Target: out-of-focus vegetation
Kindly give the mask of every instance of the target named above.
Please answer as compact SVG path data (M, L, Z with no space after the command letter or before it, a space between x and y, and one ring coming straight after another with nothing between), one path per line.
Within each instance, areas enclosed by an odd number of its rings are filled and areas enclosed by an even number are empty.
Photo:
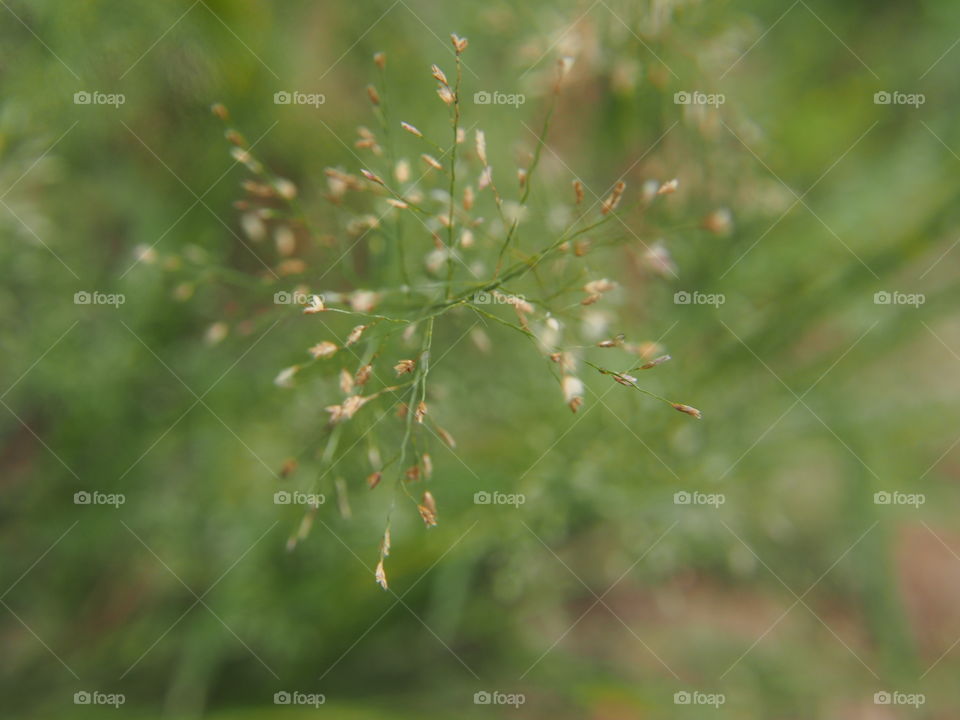
M0 7L0 235L2 344L2 705L8 717L101 717L114 709L74 704L74 692L123 693L123 717L484 717L951 718L957 713L960 539L954 527L960 329L954 319L960 140L955 74L960 7L940 2L740 2L314 3L302 2L62 3L7 0ZM328 196L327 166L357 174L371 158L354 146L358 124L379 131L364 86L387 92L398 153L419 164L419 145L398 128L403 119L446 145L450 126L428 70L433 62L452 72L451 31L470 38L464 73L464 126L482 128L503 194L516 199L515 169L530 163L558 57L575 57L540 158L519 253L546 245L573 201L572 179L582 179L590 205L621 176L628 182L620 243L605 234L567 272L620 283L612 295L581 310L585 337L661 343L674 359L640 376L641 386L702 409L699 423L582 366L584 406L571 415L548 366L522 334L464 308L438 322L430 410L459 442L430 445L440 524L428 530L408 505L394 512L389 594L372 580L392 489L367 490L369 435L331 471L318 470L315 446L340 395L332 373L278 389L273 378L326 336L294 307L274 305L273 294L299 284L339 291L397 283L390 228L351 238ZM249 174L233 157L210 105L223 102L265 166L295 183L312 232L297 228L306 268L276 282L273 239L255 240L234 205ZM288 552L304 509L274 504L275 491L315 488L327 495L307 536ZM434 241L411 219L403 230L410 265L422 264ZM646 214L639 203L645 182L675 179L680 187ZM282 691L325 694L320 710L274 705ZM477 691L524 694L523 709L473 704ZM631 362L621 349L588 348L583 359L621 370ZM274 92L297 90L326 96L319 107L274 104ZM518 107L470 103L477 91L525 94ZM920 709L874 703L882 691L924 694ZM675 692L723 693L718 708L675 704ZM524 494L523 506L474 504L480 490ZM122 507L74 504L80 491L124 494ZM676 504L675 492L722 493L720 507ZM123 93L119 107L74 103L76 92ZM122 306L74 304L77 291L124 295ZM924 493L922 506L877 504L877 492ZM923 105L876 104L876 92L923 94ZM676 303L677 292L723 294L720 306ZM536 306L550 305L549 290L530 278L520 291ZM676 103L682 92L724 95L721 106ZM918 305L876 302L877 293L923 294ZM386 403L377 413L388 439L401 427ZM278 480L287 458L300 456L300 469ZM468 334L476 325L490 341L488 352ZM355 323L324 318L341 337ZM371 59L386 53L385 81ZM508 307L487 310L514 322Z

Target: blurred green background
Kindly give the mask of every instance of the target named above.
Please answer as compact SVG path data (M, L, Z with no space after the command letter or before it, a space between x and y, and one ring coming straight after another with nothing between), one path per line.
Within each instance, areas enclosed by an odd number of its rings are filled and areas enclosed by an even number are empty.
M957 69L960 6L950 2L616 0L508 3L221 1L77 3L4 0L0 9L0 245L2 555L0 700L5 717L336 718L955 718L960 707L960 534L955 527L960 329L956 320L960 162ZM324 337L294 308L273 305L272 294L303 282L338 291L398 282L385 228L353 242L328 194L324 167L359 172L356 125L378 128L364 87L372 81L388 97L392 129L403 119L446 143L450 126L429 74L431 62L452 73L451 31L468 38L463 96L484 90L526 94L522 107L465 104L464 126L483 128L504 195L519 196L511 173L535 146L557 57L574 57L531 192L526 251L546 244L579 176L590 204L624 174L633 201L647 180L680 182L650 213L624 211L625 243L590 251L578 282L607 276L621 284L611 301L584 309L584 335L661 343L674 360L642 376L642 386L702 409L699 423L586 370L585 407L572 416L542 360L519 333L462 309L438 321L429 412L459 440L454 451L432 444L439 527L428 530L406 504L394 515L389 594L372 578L391 490L366 488L366 424L350 427L333 470L317 469L314 452L338 393L330 376L311 376L284 390L272 380ZM223 102L266 166L294 182L315 236L298 238L308 267L277 282L263 270L279 261L270 239L258 242L234 205L249 173L231 157L212 103ZM309 535L288 552L303 512L272 500L285 486L326 494ZM274 92L297 90L326 96L319 107L274 104ZM321 708L275 705L276 692L322 693ZM76 692L123 693L123 707L75 704ZM524 694L522 708L473 703L481 691ZM524 505L476 505L474 492L524 493ZM74 504L79 491L124 494L123 506ZM123 293L122 306L75 304L75 292ZM675 92L722 93L719 107L677 104ZM675 303L681 291L724 294L720 307ZM877 692L923 693L920 707L876 703ZM720 507L675 503L682 491L724 494ZM432 245L418 222L405 229L417 263ZM876 492L923 493L921 506L876 503ZM671 256L677 274L654 272L646 250L657 245ZM876 104L876 92L924 94L923 105ZM122 105L76 104L74 94L123 93ZM677 703L677 692L724 695L719 707ZM877 293L923 294L920 305L877 302ZM620 350L589 349L586 359L621 366ZM307 458L290 478L277 477L287 457ZM491 344L488 353L465 335L479 326ZM416 163L414 138L398 137L400 152ZM546 290L532 282L521 288L536 305ZM337 316L327 322L340 334L355 323ZM135 262L142 246L154 248L154 262ZM370 58L386 52L385 80Z

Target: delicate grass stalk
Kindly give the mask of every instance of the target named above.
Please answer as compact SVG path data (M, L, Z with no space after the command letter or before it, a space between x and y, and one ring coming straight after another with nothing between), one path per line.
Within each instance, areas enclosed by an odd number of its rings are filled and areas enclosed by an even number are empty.
M521 206L525 205L532 189L533 177L538 165L555 110L561 86L562 70L558 67L558 77L553 86L548 107L540 133L538 137L530 167L526 170L522 194L519 201ZM516 233L519 223L519 219L515 219L508 232L499 253L494 278L498 275L502 265L503 259Z
M453 107L452 140L450 169L449 202L449 210L447 228L447 284L446 297L449 301L452 294L452 287L454 268L454 213L456 201L456 169L457 153L460 118L460 94L462 78L461 47L455 40L456 77L455 86L453 92L454 98Z

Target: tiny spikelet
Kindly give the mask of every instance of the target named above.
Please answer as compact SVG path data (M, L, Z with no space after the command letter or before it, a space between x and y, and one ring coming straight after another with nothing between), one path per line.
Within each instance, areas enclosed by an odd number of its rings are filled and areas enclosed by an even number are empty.
M443 441L452 449L456 448L456 442L454 436L445 429L441 427L437 427L437 432Z
M616 209L621 199L626 186L625 182L619 180L614 187L611 193L604 202L601 209L602 214L606 215Z
M588 282L583 288L584 292L591 294L602 294L613 290L616 286L616 284L605 278Z
M701 419L702 415L701 411L693 407L684 404L674 403L673 402L672 407L678 411L692 416L697 419Z
M341 369L339 379L340 389L344 395L348 395L353 390L354 384L354 379L352 374L345 369Z
M229 113L228 109L222 103L217 103L211 106L211 112L219 119L223 121L229 120Z
M398 377L405 374L412 373L416 365L415 361L411 359L403 359L393 367Z
M362 168L361 172L366 178L372 182L382 185L386 184L379 176L372 172Z
M486 150L485 133L481 130L475 130L475 142L476 152L479 159L484 166L488 166L488 162Z
M431 68L431 74L437 81L443 85L448 85L447 79L445 75L438 65L432 63Z
M418 505L418 509L424 522L427 527L435 527L437 524L437 510L435 500L430 492L426 491L423 495L422 500L422 504Z
M380 471L376 471L369 475L366 479L367 484L370 489L373 489L378 486L382 478L382 474Z
M482 190L491 185L492 183L492 166L487 165L482 172L478 180L478 189Z
M428 412L428 408L425 402L422 401L418 403L415 413L415 419L417 423L422 424L424 421L424 419Z
M381 51L377 52L373 55L373 61L381 70L385 69L386 65L386 54Z
M274 188L280 196L287 200L291 200L296 197L298 190L296 184L285 178L276 178L274 181Z
M372 84L367 86L366 90L369 98L371 102L374 106L380 106L380 97L375 87Z
M437 170L442 170L443 166L431 155L425 153L421 154L421 159L428 165L433 168Z
M337 352L339 346L329 341L323 341L309 348L308 352L316 359L323 359L331 357Z
M383 559L380 559L375 570L375 577L377 584L381 586L385 591L388 590L388 584L386 574L384 568L384 564Z
M582 182L579 180L574 180L573 184L576 200L576 204L578 205L582 203L584 199L584 188Z
M330 415L331 422L336 423L351 419L356 412L371 398L366 398L358 395L354 395L347 398L341 405L327 406L325 409Z
M576 413L582 404L583 400L584 386L581 380L571 375L565 375L561 381L561 385L565 401L570 408L572 412Z
M661 185L657 191L657 195L663 195L675 193L678 188L680 182L676 179L673 179Z
M721 208L708 214L703 220L701 224L703 228L716 235L722 236L730 233L733 226L733 220L731 212L726 208Z
M672 359L670 355L663 355L652 360L640 366L640 370L645 370L653 368Z
M455 50L458 55L462 53L467 48L468 44L468 40L457 35L458 34L453 33L450 37Z
M368 381L372 374L372 365L366 364L358 370L355 376L355 384L359 386L365 385Z
M432 476L433 468L432 458L429 453L424 453L421 457L421 463L423 467L424 476L429 479Z
M289 388L293 386L293 378L300 368L297 364L283 369L277 375L274 380L274 384L283 388Z
M404 130L413 135L422 139L423 135L421 131L420 131L414 126L406 122L401 122L401 126Z
M440 85L437 90L438 95L445 104L450 105L454 104L456 101L456 97L452 90L446 85Z
M358 325L353 328L347 338L345 344L348 347L352 345L358 341L366 328L366 325Z

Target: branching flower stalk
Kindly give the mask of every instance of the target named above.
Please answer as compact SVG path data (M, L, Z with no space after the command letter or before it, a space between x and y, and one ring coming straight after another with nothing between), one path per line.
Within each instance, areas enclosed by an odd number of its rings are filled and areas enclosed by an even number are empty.
M609 233L612 219L624 225L630 209L650 210L649 192L640 205L629 202L625 180L617 179L608 198L585 209L583 186L578 178L562 192L570 219L562 230L530 232L550 238L534 251L524 255L516 243L524 213L508 219L502 194L494 181L486 134L477 128L472 151L464 142L461 99L464 39L452 34L456 69L452 86L438 64L431 67L439 98L448 109L452 132L450 148L442 149L415 122L401 121L394 130L393 109L387 110L386 55L374 55L383 88L367 87L387 148L385 165L378 135L365 127L358 128L357 154L358 173L338 167L326 167L327 200L344 221L328 235L321 235L306 222L295 185L268 172L239 133L227 125L234 156L254 177L243 184L247 196L237 203L265 270L264 283L295 282L294 289L276 294L299 300L309 359L283 368L274 380L279 387L294 387L298 381L317 383L325 397L339 393L339 400L323 402L328 419L307 448L286 463L277 477L290 478L302 464L315 466L314 492L333 481L343 513L350 481L328 477L335 471L375 490L388 478L392 488L374 576L385 590L388 586L386 564L397 503L409 501L427 528L437 525L441 514L430 484L434 465L429 449L436 438L453 449L456 439L439 423L431 401L431 377L437 328L460 325L461 309L470 309L475 319L494 322L523 334L546 364L565 404L575 413L583 406L585 386L577 371L581 363L682 413L699 418L700 411L646 390L631 373L652 370L670 359L656 343L632 343L622 335L598 343L571 338L586 307L609 302L619 285L605 278L590 279L590 269L580 260L597 232ZM517 207L525 210L570 61L562 59L549 90L548 108L528 166L521 170ZM353 278L353 290L330 291L316 285L333 270L351 273L350 251L361 246L369 259L363 278ZM629 371L617 372L582 356L614 347L633 356ZM418 177L403 155L401 139L426 144L431 152L419 153L423 171ZM288 545L292 548L305 538L319 507L309 507ZM484 279L458 280L454 265L466 258ZM536 301L517 293L528 275L536 279L541 295ZM339 337L330 322L347 317L358 323ZM385 249L379 257L364 242L381 235ZM271 230L278 240L273 254L260 242ZM310 255L320 255L323 272L310 273ZM482 207L494 210L501 226L483 220ZM400 287L390 285L392 264L400 264ZM651 199L671 194L677 185L666 182ZM490 346L484 331L470 332L476 344ZM351 450L362 443L367 445L366 464ZM227 110L217 105L214 113L229 124ZM556 284L545 285L540 273L550 273ZM413 262L416 252L423 252L420 270ZM402 231L404 214L412 231ZM401 424L384 419L394 413ZM538 176L538 187L551 179ZM278 304L272 312L289 312ZM383 413L374 420L374 405ZM392 449L381 458L381 446ZM476 171L476 186L468 179Z

